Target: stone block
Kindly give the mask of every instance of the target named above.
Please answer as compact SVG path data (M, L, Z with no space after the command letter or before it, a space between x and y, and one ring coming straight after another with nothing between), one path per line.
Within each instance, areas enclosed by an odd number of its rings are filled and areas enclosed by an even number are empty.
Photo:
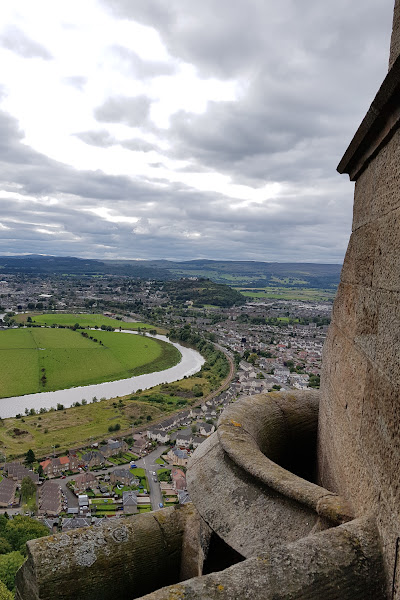
M380 369L393 384L399 387L400 379L400 354L399 350L400 344L400 304L388 302L388 295L381 293L378 295L379 301L378 333L376 343L376 361Z
M354 231L351 236L343 265L341 276L341 282L360 285L371 288L374 265L377 232L377 226L374 222L363 226Z
M400 291L400 209L396 209L379 219L378 228L373 245L376 250L375 259L373 266L373 273L372 288L393 291Z

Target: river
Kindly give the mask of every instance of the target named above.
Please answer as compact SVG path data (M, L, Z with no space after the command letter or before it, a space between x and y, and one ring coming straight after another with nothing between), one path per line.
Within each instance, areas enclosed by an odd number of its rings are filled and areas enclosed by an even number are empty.
M70 408L75 402L81 402L83 398L90 402L94 396L107 399L130 394L140 389L148 389L162 383L170 383L194 374L200 370L205 361L203 357L196 351L174 342L170 342L166 336L145 334L151 337L173 344L180 352L182 356L181 361L173 367L164 370L120 380L48 392L44 392L0 399L0 418L14 417L18 414L24 414L25 409L55 408L58 403ZM129 330L122 330L122 333L138 334Z

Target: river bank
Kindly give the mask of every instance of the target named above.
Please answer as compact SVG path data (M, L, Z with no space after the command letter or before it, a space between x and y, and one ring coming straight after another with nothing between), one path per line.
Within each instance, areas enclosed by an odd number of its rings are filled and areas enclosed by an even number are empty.
M93 397L109 399L133 393L140 389L148 389L163 383L171 383L194 374L200 370L205 361L198 351L185 347L178 343L172 342L164 335L155 335L145 334L151 337L173 344L179 351L182 357L178 364L168 369L125 379L49 392L43 392L0 399L0 418L14 417L18 414L24 414L25 410L56 407L58 403L67 408L84 399L90 402ZM128 333L138 336L138 333L130 330L122 330L122 333Z

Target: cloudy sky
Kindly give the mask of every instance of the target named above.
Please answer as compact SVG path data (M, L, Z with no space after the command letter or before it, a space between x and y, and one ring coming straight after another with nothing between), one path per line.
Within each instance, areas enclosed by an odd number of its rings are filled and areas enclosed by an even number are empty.
M94 258L181 259L207 258L244 260L342 262L351 226L353 185L335 169L387 71L393 0L279 0L36 0L2 0L0 34L0 254L36 253Z

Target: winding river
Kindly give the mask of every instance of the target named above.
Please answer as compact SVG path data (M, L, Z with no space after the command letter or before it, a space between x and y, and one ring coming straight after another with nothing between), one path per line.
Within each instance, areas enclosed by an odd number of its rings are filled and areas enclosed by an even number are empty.
M173 344L180 352L182 357L180 362L173 367L164 370L120 380L54 391L38 393L0 399L0 418L14 417L18 414L24 414L25 409L35 409L56 407L58 402L66 407L71 407L75 402L81 402L83 398L90 402L94 396L107 399L130 394L140 389L148 389L162 383L170 383L194 374L200 370L205 361L203 357L196 351L169 340L166 336L145 334L151 337ZM122 333L138 334L129 330L122 330Z

